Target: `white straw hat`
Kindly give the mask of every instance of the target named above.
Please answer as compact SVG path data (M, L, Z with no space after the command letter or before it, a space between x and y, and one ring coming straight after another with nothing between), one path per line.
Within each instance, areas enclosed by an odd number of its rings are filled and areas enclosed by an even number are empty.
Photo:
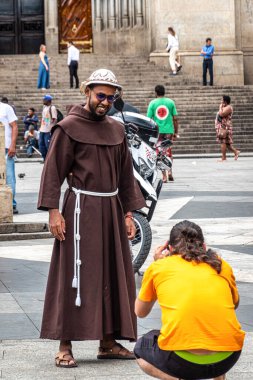
M120 91L122 88L122 86L118 84L117 78L116 77L113 72L107 69L99 69L95 71L94 71L87 80L82 83L81 87L85 90L87 86L95 84L108 85L119 89Z

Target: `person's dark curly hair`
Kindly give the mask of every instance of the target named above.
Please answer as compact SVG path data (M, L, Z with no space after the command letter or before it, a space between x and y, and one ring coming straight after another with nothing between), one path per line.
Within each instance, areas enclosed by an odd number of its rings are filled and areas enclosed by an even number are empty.
M222 262L220 258L217 253L210 249L206 250L203 233L200 227L196 224L187 220L184 220L173 227L170 234L169 244L171 247L171 255L180 254L183 259L187 261L193 261L197 263L206 263L216 270L218 274L221 272L221 268Z
M158 96L164 96L165 94L165 87L162 85L156 85L155 88L155 92L157 95Z

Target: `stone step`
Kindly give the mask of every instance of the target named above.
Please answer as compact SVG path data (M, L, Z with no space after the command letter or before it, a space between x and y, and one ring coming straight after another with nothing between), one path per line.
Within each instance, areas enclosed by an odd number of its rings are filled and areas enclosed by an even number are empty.
M208 104L204 102L197 107L198 99L196 99L190 103L187 107L181 102L174 98L174 100L177 109L183 114L195 114L204 115L209 114L216 115L219 109L219 102L214 101ZM35 99L31 97L31 101L17 99L13 99L9 98L9 104L14 106L16 113L23 112L24 109L26 112L29 107L33 106L36 110L38 112L42 111L43 105L42 97L38 99ZM82 97L79 98L75 97L58 98L53 96L53 104L63 109L63 111L66 111L66 106L79 104L83 104L86 100ZM252 114L253 106L253 102L251 101L247 102L245 105L241 104L238 105L235 98L232 105L233 106L234 112L233 116L247 114ZM148 108L149 103L152 99L133 97L131 98L126 95L123 100L128 103L136 105L136 106Z
M205 139L214 137L215 135L215 128L204 131L200 128L199 130L195 130L188 127L183 126L185 125L180 125L179 129L180 137L185 139L187 137L193 140L199 138L205 138ZM252 128L247 129L243 129L239 128L237 129L233 128L233 137L237 139L245 139L247 138L252 139L253 137ZM17 138L18 149L21 150L25 150L25 143L22 135L19 135L18 140Z
M197 109L194 109L194 104L192 110L187 110L182 106L176 103L177 110L181 117L193 116L197 116L205 118L207 116L215 118L219 108L211 109L207 106L202 107L203 112ZM15 103L14 105L16 114L19 118L23 118L23 111L26 114L28 108L33 106L38 114L39 118L42 111L42 102L38 103L31 102L27 104L19 104ZM240 117L247 117L253 114L253 103L247 107L245 105L245 111L243 108L237 109L236 102L234 106L235 111L233 115L233 119ZM70 105L75 105L84 103L81 101L65 102L54 100L52 104L61 109L63 113L66 113L66 107ZM141 108L145 108L146 111L149 105L143 102L133 101L130 102L127 98L124 98L125 102L130 103ZM12 101L8 103L12 105Z
M4 234L0 234L0 241L12 241L21 240L40 239L47 239L52 238L52 236L50 232L39 232L29 233L19 232L21 233Z
M181 129L183 130L179 130L180 138L178 139L179 143L182 141L186 141L197 142L200 138L200 140L204 139L204 141L212 140L216 140L216 135L215 131L209 133L203 134L205 133L194 133L191 131ZM243 141L247 142L248 140L252 142L253 136L252 131L241 133L237 132L233 132L233 139L239 141Z
M216 134L215 131L211 133L205 133L207 134L201 133L195 133L184 131L180 131L180 137L177 141L177 143L179 143L189 141L194 142L194 139L196 142L196 139L204 139L205 144L209 139L211 141L216 138ZM253 135L252 130L250 133L244 134L237 133L233 133L233 138L234 140L243 141L248 141L248 139L253 139Z
M181 141L173 144L173 150L175 146L175 149L186 149L190 147L192 148L192 147L196 145L197 148L202 147L206 149L207 147L211 148L212 147L216 147L218 143L217 143L215 138L211 139L208 139L203 141L201 140L198 141L198 144L194 144L194 141L189 140ZM246 146L247 146L248 142L247 138L243 140L235 139L234 140L235 145ZM248 148L251 152L253 150L252 146L248 146Z
M181 120L185 120L188 118L192 119L196 118L205 120L210 119L214 120L218 110L210 110L207 108L202 112L196 109L186 110L179 105L177 105L178 116L179 116ZM15 106L15 111L19 119L19 123L23 123L23 116L26 115L27 110L31 104L35 108L38 115L39 119L42 111L42 107L41 104L29 103L29 105L27 104ZM244 110L243 108L235 111L233 115L233 120L239 119L239 120L243 118L245 120L252 118L253 112L253 102L252 105L252 109L248 109ZM70 106L70 103L55 102L52 103L64 113L62 114L66 114L66 106ZM129 102L127 99L126 102L134 105L139 108L147 110L147 107L139 102ZM80 104L79 102L75 102L71 104Z
M209 94L207 98L203 96L198 95L197 90L195 95L194 93L189 99L189 95L184 97L177 92L176 94L171 93L167 96L175 101L177 105L181 105L187 108L191 108L193 104L197 109L201 109L203 105L210 107L210 109L215 108L215 111L220 103L222 97L216 97ZM57 93L54 91L46 91L53 97L55 101L62 101L66 103L73 101L82 101L86 98L78 92L80 90L69 91L62 89L61 93ZM8 93L8 98L10 102L21 102L27 104L31 104L31 98L33 102L42 104L42 101L44 94L43 92L38 92L36 93L28 93L26 94L13 96L13 94ZM140 92L136 92L130 93L127 91L124 92L124 100L128 100L133 99L138 102L149 102L154 99L154 95L153 91L147 91L144 89ZM247 105L248 103L252 104L253 100L253 94L247 97L243 97L243 102L242 100L242 95L232 97L232 106L235 103L242 107Z
M199 154L212 153L220 153L220 147L217 143L216 147L207 147L195 146L197 147L189 146L185 148L187 149L174 149L173 147L173 154L179 155L177 154L182 154L186 155L194 153L194 154L199 153ZM240 144L236 144L236 147L246 154L252 154L252 150L247 149L243 149L241 145Z
M62 86L61 87L59 92L56 88L51 88L45 91L40 90L35 88L34 91L30 90L25 92L19 93L17 88L17 94L13 94L13 90L8 92L9 97L13 97L19 99L25 100L29 97L38 98L43 96L46 91L46 93L50 92L54 96L60 98L65 96L78 97L83 97L78 89L72 89ZM180 89L176 90L172 89L174 90L167 91L167 96L172 98L172 96L179 101L181 98L183 103L187 98L190 103L194 99L198 99L199 101L208 103L213 100L217 101L218 100L220 101L223 94L229 92L224 90L220 94L216 92L201 92L197 89L190 93L184 92ZM140 96L144 94L148 98L154 98L154 86L143 87L140 91L134 87L130 87L124 88L124 96L132 97L135 96ZM233 100L236 99L239 103L243 104L247 103L251 99L252 101L253 92L242 93L239 89L233 92L229 91L230 96Z
M187 132L190 130L194 133L199 133L201 132L206 135L206 134L213 133L215 130L214 122L213 118L209 123L202 123L199 121L198 123L194 122L189 122L189 121L184 123L179 119L179 129L183 131ZM238 134L248 134L252 133L252 122L244 123L238 123L238 124L234 122L233 127L233 133ZM22 140L23 141L24 134L23 125L19 128L19 134L18 138Z
M203 104L208 105L212 107L219 105L222 95L221 93L220 95L209 93L199 93L197 89L196 92L191 94L183 93L179 91L175 91L167 93L167 96L171 98L178 104L182 104L188 107L194 102L199 109ZM140 91L130 91L126 89L124 92L124 99L134 99L137 101L149 101L154 99L154 91L152 87L144 88ZM6 95L8 95L9 100L14 102L19 101L29 103L31 99L38 102L43 98L44 92L38 90L34 92L28 92L20 94L13 94L13 92L5 92ZM79 100L84 99L84 96L80 94L79 90L74 89L61 88L61 92L58 92L54 89L47 90L46 93L50 93L55 99L65 100L70 99L75 99ZM233 94L230 93L233 105L235 101L241 106L246 105L250 102L252 103L253 93L243 94L242 95L239 91Z
M201 124L196 130L196 124L194 129L194 124L190 125L186 125L182 123L179 123L179 130L185 134L189 135L189 130L191 135L198 135L207 136L211 135L215 133L214 124L215 123L213 123L206 128L204 128ZM250 125L247 128L234 125L233 130L233 135L236 136L243 136L243 135L251 137L252 135L252 125ZM22 143L22 145L25 145L24 138L24 134L23 129L19 132L18 141Z
M193 144L188 142L184 144L181 145L176 143L173 146L173 151L179 149L189 150L194 149L199 149L201 148L205 150L208 149L212 149L216 146L219 150L220 145L213 139L213 140L207 143L204 141L198 141L198 143L197 144ZM251 144L247 141L244 143L240 141L235 140L234 144L239 146L243 146L246 148L242 151L247 152L252 152L252 144Z
M180 133L181 137L175 144L174 149L183 153L194 152L219 152L219 146L216 142L214 124L215 117L223 94L230 94L235 112L233 116L233 124L234 140L239 142L243 151L252 151L253 143L252 129L253 117L253 86L226 86L202 87L200 78L190 78L181 73L176 78L168 76L168 67L158 67L148 61L148 57L135 57L107 56L91 54L81 55L79 75L81 79L87 78L91 71L102 66L111 68L117 76L119 81L124 86L124 100L138 107L142 113L146 114L148 104L154 97L154 88L157 83L163 83L166 88L166 95L175 100L179 115ZM19 147L24 147L22 118L30 106L34 106L40 118L41 116L43 92L36 89L37 76L39 59L37 55L29 55L29 61L24 54L13 61L13 57L7 56L0 56L0 76L1 88L5 88L5 95L10 99L10 104L14 104L19 118L18 156L26 157L25 150ZM67 55L54 55L50 64L51 87L48 91L54 98L54 103L64 114L66 105L82 103L84 98L78 90L69 90L69 75L66 63ZM24 88L24 81L29 77L29 86ZM12 67L12 71L6 75L7 67Z
M1 223L0 226L0 241L21 240L36 239L47 238L51 238L52 236L48 229L48 225L45 223Z
M32 156L33 157L28 157L26 153L17 151L16 155L17 159L23 158L21 159L27 159L29 163L29 160L34 159L38 160L39 161L43 160L41 159L43 158L39 155L34 153Z
M180 92L182 94L192 94L197 95L196 91L198 90L198 94L206 94L207 97L209 93L210 94L219 95L226 91L229 91L231 93L242 93L246 95L248 94L252 94L253 90L253 85L238 86L230 87L222 86L204 87L200 85L188 86L187 87L178 85L179 86L172 86L171 89L176 92ZM22 96L22 94L43 93L42 91L37 89L30 86L25 89L24 85L22 90L13 91L13 88L9 93L15 95L17 94ZM130 93L142 92L144 90L150 90L149 86L146 86L139 88L134 87L127 90ZM61 93L62 89L56 88L49 89L56 93ZM63 87L65 92L74 92L76 91L67 87ZM11 84L9 79L5 82Z
M247 91L247 93L244 93L239 90L233 92L224 90L220 93L216 92L207 92L209 91L201 92L197 89L196 89L190 93L188 93L180 89L174 89L167 91L167 96L172 98L172 96L179 101L181 98L183 103L187 98L190 103L194 99L198 99L199 101L208 103L214 99L220 101L223 94L225 93L229 93L232 99L236 99L240 103L245 104L250 98L252 100L253 92ZM59 92L56 88L51 88L45 91L40 90L35 88L32 90L20 93L18 89L16 94L13 93L13 90L8 92L9 97L13 96L23 100L27 99L29 97L38 98L46 93L50 92L54 96L60 98L65 96L78 97L83 97L78 89L71 89L62 85ZM133 96L140 96L144 94L148 98L154 98L154 87L149 85L144 87L143 85L141 90L134 88L137 86L132 86L124 87L124 96L132 97Z
M4 234L21 233L27 233L44 232L48 232L48 225L45 223L0 223L0 235Z
M177 108L181 108L183 110L188 110L193 112L197 111L200 112L203 107L207 108L210 112L217 112L219 105L220 101L215 99L209 99L208 102L202 99L202 102L199 101L198 97L193 98L187 104L182 99L171 95L171 99L173 99L176 104ZM43 95L34 96L29 94L29 97L20 98L14 98L8 95L9 103L14 104L15 108L21 108L28 107L32 104L37 105L42 109L42 103ZM61 96L56 96L52 93L50 93L54 99L53 102L57 104L60 103L65 105L83 103L85 99L81 96L65 94ZM150 101L155 98L151 96L146 96L145 92L143 92L142 97L138 94L131 96L124 94L124 100L133 103L143 104L148 105ZM252 111L252 107L253 101L252 97L247 99L246 99L245 103L241 103L234 97L232 105L233 106L235 113L245 110L247 112Z

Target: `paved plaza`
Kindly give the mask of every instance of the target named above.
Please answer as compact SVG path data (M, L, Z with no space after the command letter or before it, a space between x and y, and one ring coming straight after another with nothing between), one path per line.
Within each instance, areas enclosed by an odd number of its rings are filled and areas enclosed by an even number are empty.
M203 229L207 245L217 250L232 266L237 280L241 300L237 315L247 335L243 353L238 363L227 376L227 380L253 380L253 235L252 231L253 213L253 157L240 157L237 162L230 157L226 163L218 163L216 158L182 158L174 160L174 172L175 182L164 185L159 202L152 221L153 248L168 239L170 228L180 220L189 219L199 224ZM53 357L58 350L58 342L39 340L39 336L45 289L53 239L0 242L0 379L12 380L17 379L75 380L80 379L149 379L133 361L96 361L98 342L74 342L73 347L74 354L80 366L74 369L57 369L54 365ZM16 166L17 173L25 173L24 179L17 178L17 197L19 214L14 217L15 222L46 222L49 214L36 211L36 206L40 175L43 167L39 162L18 162ZM160 312L157 305L146 319L138 319L138 333L141 335L151 329L160 327ZM144 270L152 260L152 252L142 269ZM141 277L136 276L137 287L140 287ZM126 343L127 347L132 348L134 344Z

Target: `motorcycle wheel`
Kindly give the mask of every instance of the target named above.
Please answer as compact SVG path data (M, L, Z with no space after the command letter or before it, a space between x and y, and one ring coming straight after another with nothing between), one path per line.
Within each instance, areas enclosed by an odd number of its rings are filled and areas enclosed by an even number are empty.
M134 220L136 229L136 234L134 239L130 243L131 247L132 261L134 272L135 274L139 270L144 263L150 251L152 240L152 234L150 225L146 218L141 214L137 212L134 212L133 215Z

